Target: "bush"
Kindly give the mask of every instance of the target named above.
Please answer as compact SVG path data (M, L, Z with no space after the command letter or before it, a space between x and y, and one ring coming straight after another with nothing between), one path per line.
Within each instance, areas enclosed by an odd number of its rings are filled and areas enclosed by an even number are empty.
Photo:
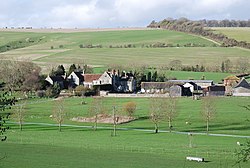
M64 46L63 45L59 45L59 48L64 48Z
M54 49L54 46L49 47L52 49Z
M134 102L127 102L124 106L123 108L125 112L126 112L129 117L132 117L134 114L136 110L136 103Z
M52 86L47 88L47 90L45 92L46 97L53 98L55 98L59 96L61 90L59 84L55 83L57 84L55 84Z
M80 85L76 87L75 90L75 95L78 96L86 96L88 93L89 92L92 90L88 88L83 86L84 85Z

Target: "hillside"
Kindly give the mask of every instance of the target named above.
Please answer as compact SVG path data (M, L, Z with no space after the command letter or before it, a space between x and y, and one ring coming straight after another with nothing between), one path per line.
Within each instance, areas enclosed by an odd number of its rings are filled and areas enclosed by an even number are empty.
M234 27L230 28L226 27L228 28L222 27L215 27L217 28L213 28L211 29L216 31L215 32L221 33L226 35L230 38L233 38L239 41L243 41L250 42L250 28L246 28Z
M12 42L34 37L43 39L39 43L35 43L29 46L0 53L0 59L8 59L31 60L43 67L43 71L46 72L53 66L60 64L68 65L74 63L84 63L89 64L95 67L101 67L111 65L148 65L156 67L163 66L168 66L171 61L176 60L180 60L183 65L196 65L196 64L208 66L219 67L224 59L230 59L235 64L237 59L241 57L248 57L250 54L250 50L243 50L239 48L233 48L219 47L211 40L195 35L174 31L158 29L143 29L129 30L125 29L119 30L112 29L112 31L108 29L105 31L91 31L91 30L80 32L80 30L65 31L59 30L62 32L50 31L40 31L31 32L23 30L24 32L17 31L13 32L7 31L1 31L0 36L0 43L2 46Z

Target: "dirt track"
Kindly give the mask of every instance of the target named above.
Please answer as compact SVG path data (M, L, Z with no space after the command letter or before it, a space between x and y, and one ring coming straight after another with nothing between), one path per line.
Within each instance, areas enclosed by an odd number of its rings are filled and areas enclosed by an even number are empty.
M8 32L29 32L46 33L54 33L58 32L65 33L82 32L93 32L110 31L118 31L135 30L150 30L150 28L138 27L133 27L129 28L78 28L73 29L55 28L51 28L33 29L28 29L8 28L9 29L0 28L0 33L1 31Z

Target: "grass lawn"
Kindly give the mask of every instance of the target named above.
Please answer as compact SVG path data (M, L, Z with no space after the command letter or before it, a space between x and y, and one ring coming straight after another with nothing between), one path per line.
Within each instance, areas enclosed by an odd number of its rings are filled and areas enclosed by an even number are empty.
M50 168L62 167L150 167L232 167L236 160L234 153L239 147L236 142L246 143L246 138L220 137L216 137L204 135L195 135L190 138L187 134L165 133L156 134L149 132L130 130L117 130L118 137L111 137L111 130L107 129L98 129L96 132L89 128L63 127L61 133L56 126L37 125L33 124L29 125L24 125L23 131L19 131L18 126L10 124L11 129L7 131L8 138L6 142L0 142L0 158L6 155L6 157L0 161L2 167L23 167L27 168L31 167L52 167ZM217 110L216 117L211 122L210 129L212 133L242 135L250 135L250 123L249 125L250 112L239 106L248 104L250 98L224 97L218 99L216 104ZM178 101L178 117L174 120L173 125L174 131L197 132L205 132L205 124L200 115L201 101L195 101L190 98L180 98ZM148 108L149 100L144 98L105 98L104 103L110 114L113 103L117 104L118 112L122 114L122 105L129 101L136 101L138 109L135 115L139 120L124 124L118 125L118 128L147 129L153 130L154 126L147 117L149 113ZM53 99L30 99L26 107L26 115L25 122L56 123L49 118L52 112ZM90 103L93 98L65 98L65 109L68 113L64 123L85 126L91 126L91 123L79 123L70 121L70 118L77 116L87 116ZM207 162L203 163L191 162L185 160L185 156L193 156L204 157ZM161 121L160 126L160 130L168 130L166 121ZM97 124L100 126L106 126L111 127L111 124ZM243 164L242 167L249 167L249 164ZM82 101L87 101L86 105L81 104ZM192 125L185 125L186 120ZM192 148L189 147L190 141L192 142ZM10 120L14 121L14 117Z
M204 136L194 136L192 140L192 148L189 147L189 137L186 135L180 135L168 133L164 133L156 134L132 131L118 131L118 137L110 137L110 130L101 130L95 131L83 129L68 128L59 133L55 127L26 126L25 130L21 132L13 127L11 131L8 131L8 141L0 143L0 156L6 155L6 158L1 160L1 167L18 167L22 168L45 167L53 168L62 167L108 167L106 168L115 167L173 167L232 167L236 159L233 151L239 148L236 144L237 141L244 143L245 139L233 138L228 138ZM204 157L207 162L203 163L191 162L185 160L185 156L193 156ZM244 164L243 167L248 167L250 164Z

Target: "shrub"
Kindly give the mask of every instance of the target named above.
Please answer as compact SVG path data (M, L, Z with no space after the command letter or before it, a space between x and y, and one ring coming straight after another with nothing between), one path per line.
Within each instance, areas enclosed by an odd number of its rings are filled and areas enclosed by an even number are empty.
M134 102L127 102L124 106L123 108L125 112L126 112L129 117L132 117L136 110L136 103Z
M76 87L75 90L75 95L78 96L86 96L88 92L92 91L88 88L83 86L84 85L80 85Z

